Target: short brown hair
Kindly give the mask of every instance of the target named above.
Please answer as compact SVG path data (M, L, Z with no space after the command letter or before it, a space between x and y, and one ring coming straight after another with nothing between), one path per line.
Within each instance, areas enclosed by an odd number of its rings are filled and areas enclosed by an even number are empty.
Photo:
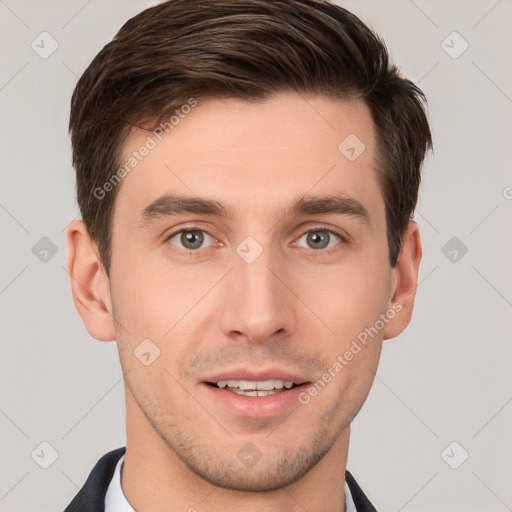
M125 23L111 42L100 51L78 81L72 97L69 129L72 136L73 164L76 169L77 198L82 216L91 236L97 242L103 264L108 275L111 257L112 213L118 186L100 200L92 192L113 177L119 167L123 144L133 126L156 127L167 116L192 98L199 100L224 97L252 100L264 100L281 91L293 91L303 94L322 94L335 99L361 99L369 106L376 129L378 178L385 203L390 266L395 267L404 233L416 206L422 163L427 150L432 148L431 134L424 108L425 96L417 86L400 75L397 67L390 63L385 43L357 17L346 10L325 0L170 0L145 10Z

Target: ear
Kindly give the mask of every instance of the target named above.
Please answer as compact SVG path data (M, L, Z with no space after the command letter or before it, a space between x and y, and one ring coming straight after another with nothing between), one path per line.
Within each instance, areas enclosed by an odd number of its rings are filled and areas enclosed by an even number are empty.
M96 339L102 341L112 341L116 339L114 322L112 314L112 309L109 279L100 258L96 242L91 238L84 222L80 220L74 220L68 227L66 232L67 244L67 269L69 274L74 304L89 334Z
M395 337L405 330L411 319L418 282L418 275L419 267L422 255L422 250L419 229L416 222L411 221L405 231L399 256L395 267L392 271L390 294L390 300L388 304L388 311L394 311L395 313L391 320L387 323L384 332L384 339L390 339Z

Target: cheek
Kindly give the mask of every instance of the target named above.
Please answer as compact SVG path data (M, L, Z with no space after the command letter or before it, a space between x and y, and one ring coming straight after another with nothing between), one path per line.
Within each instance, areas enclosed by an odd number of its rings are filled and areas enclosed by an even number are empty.
M204 337L199 326L202 321L207 322L212 312L216 310L218 302L211 308L205 296L220 278L213 272L198 273L197 269L176 270L167 265L166 268L153 269L146 265L137 265L133 263L124 269L124 274L119 273L116 280L113 276L112 299L114 316L118 322L117 331L117 343L120 357L124 372L131 369L136 371L132 378L139 378L139 371L144 371L144 359L148 357L142 355L149 353L149 358L154 360L150 367L162 367L163 375L146 371L140 377L144 379L155 379L154 384L167 382L170 377L163 368L172 372L177 379L182 379L180 369L184 368L188 356L199 351L201 341ZM165 389L163 385L158 385L156 389ZM128 271L129 267L141 271ZM127 277L119 279L120 274Z
M329 329L336 339L336 349L340 350L363 330L373 325L379 317L386 309L388 302L390 278L389 269L376 261L372 262L365 261L348 266L333 266L319 274L304 280L298 294L319 318Z
M389 294L390 274L389 268L376 257L373 261L366 260L332 275L330 280L326 283L325 294L318 294L325 321L334 332L333 343L328 344L326 351L326 360L332 373L337 376L333 379L336 383L332 388L331 400L349 400L354 406L354 411L361 406L370 389L381 353L384 322L380 320L387 307Z
M167 332L182 318L186 315L187 311L191 307L190 303L202 287L188 281L171 269L154 269L145 264L134 262L126 261L123 268L118 267L118 275L113 277L112 296L114 311L117 320L125 327L124 334L130 333L131 337L149 337L153 336L157 339L163 339Z

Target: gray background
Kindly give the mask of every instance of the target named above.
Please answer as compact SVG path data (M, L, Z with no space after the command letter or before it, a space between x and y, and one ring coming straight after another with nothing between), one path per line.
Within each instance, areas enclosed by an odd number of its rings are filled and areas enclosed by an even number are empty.
M512 240L511 231L512 203L511 143L512 139L511 0L439 1L413 0L377 1L340 1L384 35L392 56L428 96L436 150L425 166L417 217L425 249L413 322L400 337L385 342L378 373L368 400L353 424L348 466L377 508L383 511L512 511L512 395L511 376ZM125 444L125 415L122 376L115 344L90 339L74 307L65 265L65 227L77 215L67 127L70 97L78 76L125 20L151 4L147 1L42 1L0 0L1 73L0 77L1 149L0 223L2 232L0 287L1 322L0 483L0 511L61 511L82 485L100 455ZM44 59L30 46L33 40L41 53L52 48L45 30L59 43L56 51ZM54 449L59 457L45 470L41 466L51 462ZM470 46L460 56L465 40Z

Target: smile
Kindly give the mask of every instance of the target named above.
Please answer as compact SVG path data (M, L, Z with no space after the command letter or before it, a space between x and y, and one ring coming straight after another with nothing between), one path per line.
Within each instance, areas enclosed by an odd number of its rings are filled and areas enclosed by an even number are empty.
M286 390L291 389L297 385L290 381L286 381L275 379L258 381L234 380L223 380L212 384L220 388L240 395L256 397L266 396L282 392Z

